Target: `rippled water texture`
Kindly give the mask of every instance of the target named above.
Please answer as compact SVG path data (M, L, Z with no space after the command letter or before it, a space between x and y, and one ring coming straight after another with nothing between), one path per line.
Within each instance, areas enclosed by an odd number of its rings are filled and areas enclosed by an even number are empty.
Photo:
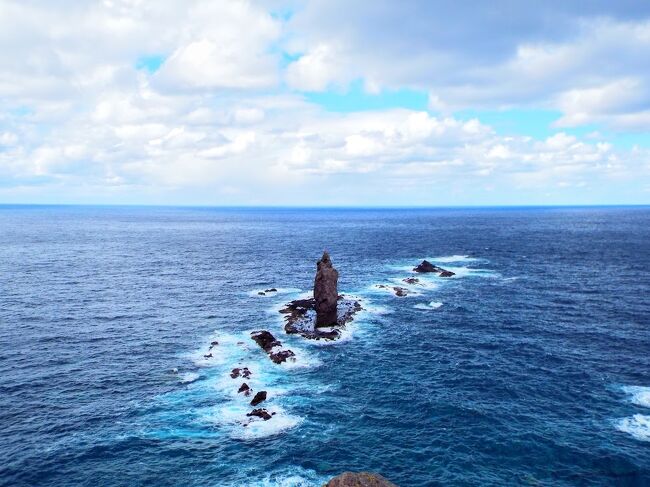
M0 207L0 456L0 485L136 485L177 486L316 485L344 470L376 470L403 487L438 485L650 485L650 210L646 208L463 210L232 210L172 208ZM339 289L363 299L364 310L336 343L311 342L283 332L279 306L311 290L316 260L326 248L340 273ZM241 425L252 408L237 391L242 379L230 379L231 368L246 366L251 370L250 387L268 392L267 409L276 413L271 420ZM249 337L250 330L268 329L296 354L296 362L276 366ZM423 258L457 273L453 278L425 277L418 286L402 282ZM401 299L378 285L405 286L411 293ZM257 292L272 287L279 289L262 297Z

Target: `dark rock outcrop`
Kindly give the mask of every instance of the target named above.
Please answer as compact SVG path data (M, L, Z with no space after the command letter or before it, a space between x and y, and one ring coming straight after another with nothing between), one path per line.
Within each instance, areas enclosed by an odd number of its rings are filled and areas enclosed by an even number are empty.
M418 278L409 277L402 280L407 284L413 285L415 284L419 284L419 282L420 282Z
M267 392L265 391L258 391L252 400L250 404L253 406L256 406L267 399Z
M330 480L324 487L397 487L397 485L391 482L380 475L372 473L364 472L355 473L351 472L346 472Z
M245 396L249 396L251 392L251 390L247 383L242 383L238 391L238 393L244 393Z
M266 421L272 418L273 413L269 413L266 409L262 408L258 408L260 409L255 409L246 415L248 417L257 417L261 418Z
M275 288L270 288L263 291L266 293L277 292L277 289Z
M316 327L322 327L333 326L337 324L337 307L338 293L337 288L338 276L338 272L333 266L329 254L325 251L317 264L317 271L314 283L314 295L316 315Z
M427 260L423 260L420 264L413 269L415 272L422 273L438 273L442 277L450 277L456 274L452 272L439 267L432 264Z

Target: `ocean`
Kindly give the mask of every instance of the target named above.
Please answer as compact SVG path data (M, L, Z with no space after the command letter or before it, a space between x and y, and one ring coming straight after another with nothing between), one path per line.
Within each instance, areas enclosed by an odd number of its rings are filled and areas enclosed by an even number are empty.
M317 486L345 470L378 472L402 487L439 485L650 486L650 207L556 208L343 209L256 209L48 206L1 206L0 221L0 486ZM284 333L281 306L311 291L316 262L326 248L339 272L339 290L359 297L364 307L337 342L315 341ZM276 414L268 421L248 419L249 399L236 392L242 380L229 377L235 367L249 367L251 388L269 393L263 406ZM268 330L296 355L296 361L277 365L249 338L253 330ZM456 274L451 278L421 275L419 284L403 283L423 258ZM409 295L397 298L389 287L403 286Z

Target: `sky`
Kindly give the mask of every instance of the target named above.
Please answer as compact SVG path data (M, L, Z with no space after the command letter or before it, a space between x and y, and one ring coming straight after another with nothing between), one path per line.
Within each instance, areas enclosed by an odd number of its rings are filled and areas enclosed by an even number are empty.
M306 0L0 0L0 203L193 205L358 206L585 205L650 203L650 1L572 1Z

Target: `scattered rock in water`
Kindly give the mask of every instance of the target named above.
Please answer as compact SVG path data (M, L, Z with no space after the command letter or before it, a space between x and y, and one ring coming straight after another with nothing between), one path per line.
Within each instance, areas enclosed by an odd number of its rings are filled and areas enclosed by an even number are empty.
M442 277L450 277L456 274L454 273L434 265L427 260L423 260L420 264L413 269L415 272L422 273L438 273Z
M265 292L261 291L260 291L256 294L263 296L267 295L266 294Z
M338 272L333 266L329 255L326 250L317 264L317 270L314 283L314 295L316 315L316 320L315 327L327 327L336 325L338 320L337 309L338 293L337 288Z
M256 406L267 399L267 392L265 391L258 391L252 400L250 404L253 406Z
M266 421L272 418L272 415L276 414L274 413L269 413L266 409L262 408L258 408L260 409L255 409L245 415L248 417L258 417Z
M209 354L205 354L204 357L206 359L212 358L213 356L213 354L211 353L207 353Z
M277 292L277 289L275 288L270 288L263 291L266 293Z
M265 352L270 353L273 347L277 346L281 346L281 342L275 339L275 338L269 331L263 330L261 331L256 331L251 333L251 337Z
M251 373L249 369L246 367L242 368L236 368L232 369L230 376L234 379L240 377L240 376L247 379L251 377Z
M242 384L238 390L238 393L244 393L245 396L249 396L252 390L248 385L247 383L242 383Z
M386 479L381 475L367 472L361 472L357 473L351 472L344 472L344 473L330 480L324 487L397 487L397 485Z
M403 279L403 283L404 282L411 285L419 284L420 282L418 278L408 277L410 278L407 278Z

